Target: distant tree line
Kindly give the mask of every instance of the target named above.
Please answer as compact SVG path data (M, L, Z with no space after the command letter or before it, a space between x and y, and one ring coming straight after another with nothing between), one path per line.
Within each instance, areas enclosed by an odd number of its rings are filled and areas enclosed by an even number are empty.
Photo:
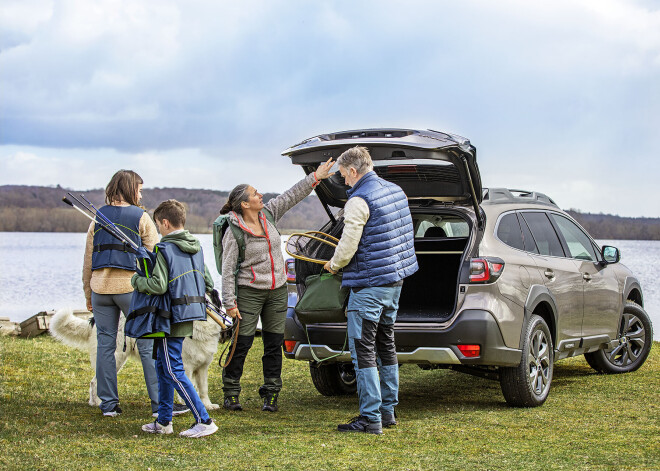
M660 240L660 218L634 218L603 214L583 213L572 209L566 211L595 238L600 239L641 240Z
M62 197L69 191L76 194L81 192L98 207L104 205L104 193L103 189L83 190L69 190L59 187L49 187L6 185L0 187L0 231L25 232L85 232L89 225L89 220L62 202ZM170 198L176 199L187 205L187 228L195 233L206 233L211 232L213 222L219 214L219 210L227 200L228 192L199 189L171 188L153 188L143 190L143 204L151 216L159 203ZM608 239L660 240L660 218L630 218L604 214L583 213L577 210L572 209L567 212L573 217L595 238ZM278 226L283 230L316 230L328 221L328 217L316 195L312 194L284 215ZM268 201L278 194L270 193L264 195L264 201Z
M59 187L5 185L0 187L0 231L23 232L86 232L91 222L77 211L61 201L69 190L76 195L82 193L98 208L104 204L104 189L84 190L71 190ZM187 216L186 227L193 233L211 233L213 222L217 217L228 196L228 192L224 191L177 188L153 188L143 190L143 204L151 216L159 203L167 199L175 199L185 204L187 208ZM316 229L327 221L327 215L316 195L311 195L285 214L278 225L282 230L307 230ZM265 202L276 196L276 193L268 193L263 195Z

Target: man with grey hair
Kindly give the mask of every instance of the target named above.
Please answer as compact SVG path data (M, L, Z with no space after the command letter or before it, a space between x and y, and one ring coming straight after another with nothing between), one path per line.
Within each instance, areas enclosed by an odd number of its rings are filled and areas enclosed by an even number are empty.
M382 428L396 425L394 408L398 403L398 365L394 337L394 327L403 280L417 271L418 267L413 245L414 237L412 221L406 195L400 187L377 176L373 169L373 163L367 148L356 146L342 153L337 161L341 174L350 188L347 192L348 199L344 209L344 227L342 236L331 259L323 267L333 273L343 268L342 285L351 289L347 311L347 329L352 360L355 367L360 410L360 415L349 422L338 426L340 432L362 432L381 434Z

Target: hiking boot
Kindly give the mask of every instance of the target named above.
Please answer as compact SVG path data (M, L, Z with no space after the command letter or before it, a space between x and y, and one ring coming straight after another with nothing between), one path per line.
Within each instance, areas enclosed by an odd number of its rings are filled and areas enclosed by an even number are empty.
M380 422L369 422L367 418L363 416L357 416L352 419L347 423L338 425L338 431L343 432L359 432L375 434L382 434L382 426Z
M190 409L184 404L173 403L172 417L177 416L185 413L190 411ZM158 418L158 413L157 411L152 413L152 417L157 418Z
M228 410L235 411L241 411L243 410L241 405L239 401L239 396L237 395L231 395L233 396L229 396L225 397L223 407Z
M382 422L382 427L386 427L387 428L397 425L396 416L395 414L391 415L386 414L382 414L382 419L381 424Z
M381 412L382 420L381 419L382 427L386 427L388 428L397 425L396 416L397 418L396 410L394 409L392 414L390 414L386 412Z
M277 403L278 393L270 393L263 396L264 402L262 409L262 411L276 412L278 411L278 407Z
M105 412L103 412L103 416L106 417L115 417L121 414L122 412L121 407L120 409L119 405L115 405L113 409L109 411Z
M156 421L152 422L154 423L149 423L142 426L142 431L149 433L156 434L173 434L173 429L171 421L167 425L163 425Z
M198 438L210 435L216 432L218 429L217 425L209 418L207 422L194 423L189 429L184 431L178 435L182 437L194 438Z

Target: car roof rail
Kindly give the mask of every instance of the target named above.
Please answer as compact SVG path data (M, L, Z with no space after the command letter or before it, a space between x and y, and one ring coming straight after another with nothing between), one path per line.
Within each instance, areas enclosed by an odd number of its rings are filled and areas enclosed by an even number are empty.
M487 201L492 204L501 203L527 203L549 205L557 207L559 206L549 197L543 193L524 190L501 188L483 188L483 202Z

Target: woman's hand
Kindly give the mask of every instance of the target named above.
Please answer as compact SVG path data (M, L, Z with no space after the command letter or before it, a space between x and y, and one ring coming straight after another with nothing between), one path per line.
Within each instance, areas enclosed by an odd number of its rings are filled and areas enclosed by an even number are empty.
M320 164L315 173L316 179L319 180L325 179L336 172L330 172L330 170L334 164L331 157L325 163Z
M233 318L238 318L239 320L242 319L242 318L239 312L238 308L231 308L233 309L229 309L226 311L229 316Z

